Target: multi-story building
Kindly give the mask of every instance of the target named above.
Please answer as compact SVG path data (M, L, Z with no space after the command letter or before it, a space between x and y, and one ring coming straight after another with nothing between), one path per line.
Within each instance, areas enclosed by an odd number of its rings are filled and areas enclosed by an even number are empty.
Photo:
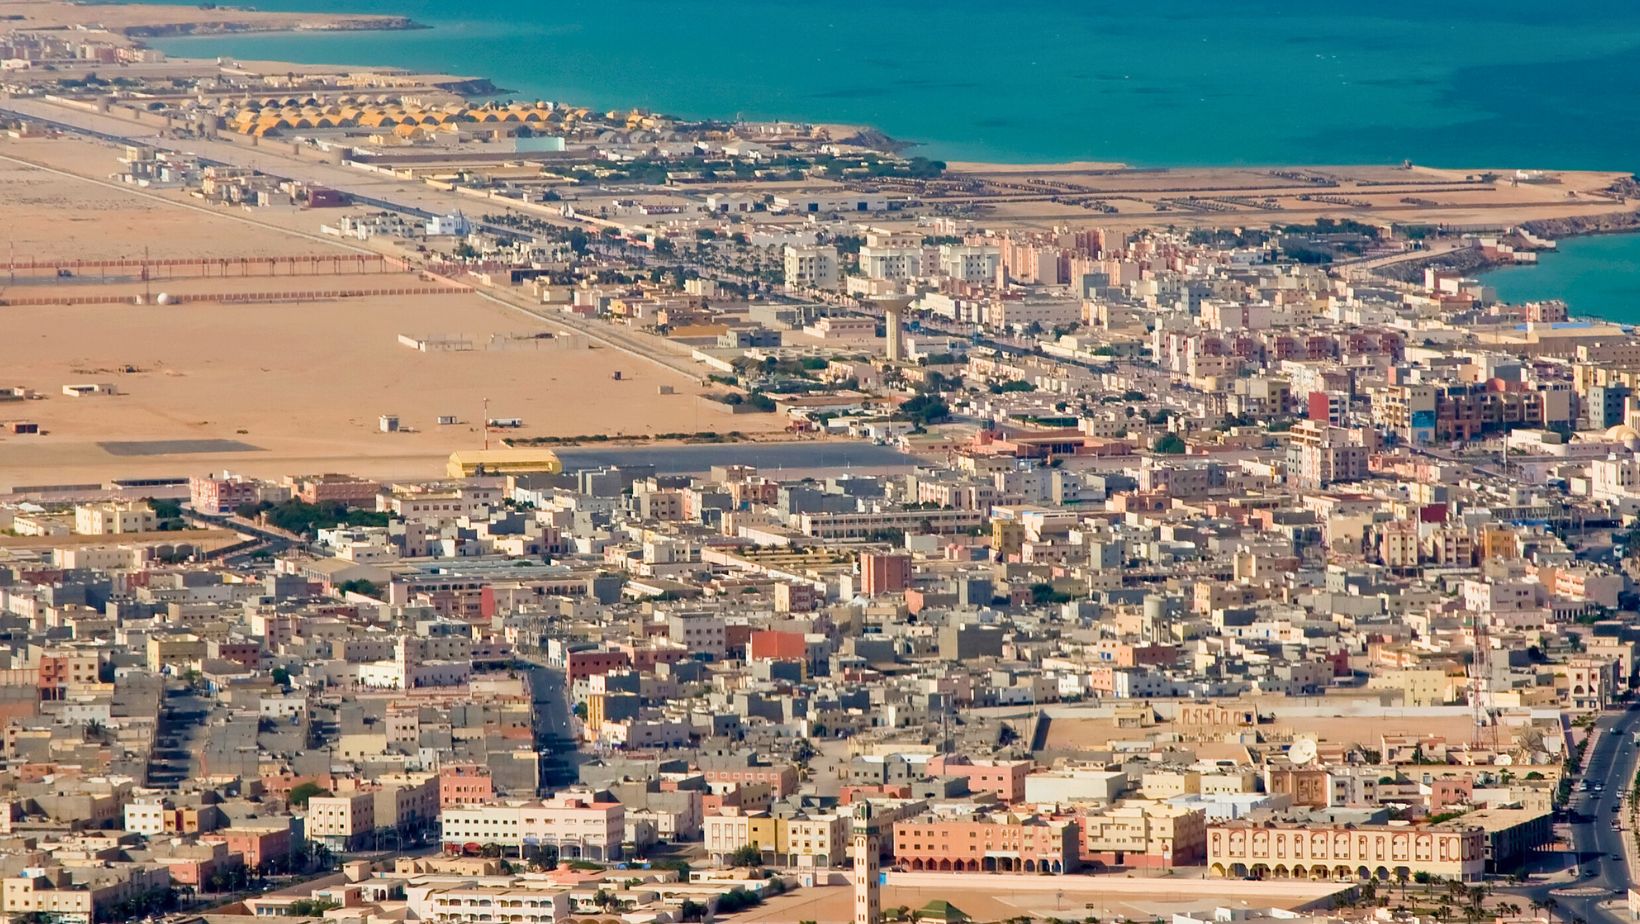
M256 480L224 471L221 475L194 476L189 478L189 494L190 506L196 511L214 515L231 513L240 507L254 505L268 498L265 484Z
M671 642L682 647L693 655L707 655L714 659L723 658L727 653L727 626L722 618L706 614L676 614L668 621L668 637Z
M1403 881L1422 873L1462 882L1480 882L1485 867L1485 834L1481 828L1457 823L1417 826L1369 825L1341 825L1311 821L1241 821L1210 824L1207 830L1207 863L1212 876L1271 878L1352 878Z
M971 792L980 793L994 793L1002 802L1013 803L1025 799L1026 780L1034 765L1032 761L1024 759L1010 760L976 759L964 757L948 757L941 755L928 759L925 771L932 776L947 776L965 779Z
M964 531L982 526L988 519L984 511L968 510L917 509L913 510L886 510L874 512L805 512L800 515L798 529L805 535L818 539L868 539L890 531L919 529L937 533Z
M564 795L544 802L461 806L446 808L441 816L442 842L446 851L462 851L468 843L483 846L493 844L506 851L522 854L526 846L556 847L561 857L604 861L620 859L625 825L625 809L619 802L592 802L585 796Z
M868 597L901 592L910 587L912 570L910 555L898 553L865 552L860 555L861 584L860 591Z
M842 866L846 859L850 825L847 816L831 813L798 813L787 815L773 815L765 811L744 813L726 808L721 813L706 816L703 821L705 849L715 863L726 864L736 852L749 846L756 847L769 863L796 868L821 868Z
M163 891L171 885L169 869L163 865L117 863L95 868L74 869L58 866L31 869L23 874L0 880L0 912L18 919L41 919L63 924L89 924L110 919L115 906L126 900Z
M127 803L124 807L124 830L149 836L169 834L194 834L210 830L214 827L219 816L214 809L189 806L177 807L164 800L146 799Z
M489 885L469 880L455 884L436 880L412 885L405 889L406 906L417 919L438 924L493 924L504 921L510 924L556 924L571 919L570 891L564 886L541 886L532 884L528 887Z
M158 528L158 516L146 501L130 502L113 501L109 502L79 504L75 506L75 532L81 535L110 535L151 532Z
M289 816L276 816L263 819L245 819L230 827L223 828L201 837L203 843L221 842L231 852L241 854L248 869L264 872L287 870L293 859L295 843Z
M944 244L939 247L938 261L941 275L969 283L990 283L997 279L1001 258L1001 250L995 246L979 245Z
M767 785L775 798L783 798L795 792L799 782L798 768L789 764L770 765L766 764L741 764L736 766L710 767L702 770L702 777L711 786L725 786L751 783Z
M868 232L859 252L860 271L864 276L874 279L910 279L924 275L924 262L925 256L921 235L913 232L892 232L873 229Z
M1078 827L1074 820L1049 819L1033 815L1013 814L979 815L955 821L929 817L896 822L893 827L894 863L912 871L1014 872L1061 874L1077 870L1079 859Z
M1206 812L1200 809L1181 807L1159 802L1122 802L1102 810L1090 809L1078 816L1082 834L1080 859L1085 868L1151 868L1200 865L1206 857Z
M1345 429L1303 419L1290 429L1287 453L1287 462L1294 481L1304 487L1317 488L1336 483L1358 481L1366 478L1369 451L1375 446L1374 434L1369 431Z
M326 504L340 504L351 507L374 509L381 486L378 482L345 474L328 473L319 475L303 476L291 479L294 497L302 502L315 505Z
M373 792L357 792L342 795L312 796L307 804L306 827L307 837L337 851L357 850L365 846L376 829L376 798Z
M490 803L495 795L493 780L489 768L478 764L454 763L441 766L439 773L439 804L441 809L461 805Z
M834 246L824 245L797 246L788 244L784 250L784 281L788 287L833 289L837 287L841 277L837 250Z

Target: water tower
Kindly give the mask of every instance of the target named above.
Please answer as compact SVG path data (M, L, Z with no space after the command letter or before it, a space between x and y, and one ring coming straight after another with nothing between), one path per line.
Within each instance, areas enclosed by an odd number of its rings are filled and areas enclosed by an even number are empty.
M914 297L903 295L875 296L871 301L883 310L885 321L885 351L888 362L897 364L903 361L902 332L902 314Z

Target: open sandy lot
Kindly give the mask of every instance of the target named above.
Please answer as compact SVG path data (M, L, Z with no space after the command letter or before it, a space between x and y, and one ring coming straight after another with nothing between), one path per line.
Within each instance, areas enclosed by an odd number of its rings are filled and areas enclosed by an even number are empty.
M773 415L732 415L720 404L699 399L698 380L616 350L562 341L519 341L554 329L549 324L472 294L347 298L301 303L226 304L207 302L141 307L133 302L143 292L183 295L429 287L414 274L160 279L82 274L66 281L39 275L0 280L0 298L121 296L126 304L0 307L0 385L33 388L44 400L0 404L0 421L32 420L47 432L39 436L0 435L0 486L98 482L113 477L184 475L225 468L272 476L315 470L346 470L383 477L436 477L451 450L481 446L484 399L490 399L490 416L523 418L516 436L779 430L785 422ZM240 211L200 205L177 192L145 193L95 182L118 168L115 148L61 139L0 142L0 156L49 163L70 176L0 158L0 260L108 259L165 258L311 255L355 250L312 234L323 215L272 210ZM256 451L115 456L98 444L103 442L212 439L250 444ZM398 344L400 333L417 337L457 335L472 342L472 351L421 353ZM70 399L61 386L82 381L110 381L120 395ZM378 433L381 414L396 414L413 433ZM462 424L438 426L440 415L456 415Z
M231 209L194 205L179 191L153 195L107 184L105 179L120 170L119 151L109 146L62 139L48 140L0 140L0 203L6 219L0 222L0 271L10 261L139 259L147 252L152 259L305 255L324 250L319 241L262 230ZM49 162L58 169L105 181L98 183L45 170L18 161ZM319 222L310 212L302 223L315 230Z
M1170 877L1063 876L1059 877L891 873L881 895L885 909L904 906L914 910L936 900L946 900L977 922L997 922L1020 916L1079 921L1091 915L1107 921L1118 915L1131 920L1149 920L1182 911L1209 911L1217 907L1299 909L1322 903L1340 887L1329 883L1258 883L1200 878L1201 870L1182 870ZM731 917L730 921L790 924L800 921L846 921L852 913L852 889L845 886L821 886L782 895L751 911Z
M522 417L526 426L508 435L646 434L675 431L772 429L784 423L773 415L730 415L721 405L698 398L698 383L613 350L542 342L538 348L485 349L494 335L535 335L546 328L466 293L444 297L364 298L300 304L38 307L3 308L6 337L0 339L0 364L7 385L21 385L47 396L42 400L0 405L0 418L36 420L47 433L40 436L0 436L0 485L88 482L119 476L187 475L225 467L269 476L314 470L345 470L381 476L437 476L451 450L481 446L480 417L487 397L492 417ZM251 444L262 451L115 457L98 445L102 441L225 439ZM419 352L398 344L399 335L461 334L478 348L467 352ZM121 394L73 399L61 394L64 383L111 381ZM380 414L397 414L414 433L378 433ZM437 426L438 415L456 415L461 425ZM675 386L676 395L658 395L659 385Z
M1343 218L1384 225L1391 223L1502 227L1533 219L1595 215L1626 210L1627 205L1604 190L1622 173L1558 171L1517 183L1514 168L1493 168L1491 182L1479 181L1486 172L1381 166L1266 168L1195 168L1132 170L1093 164L1042 165L1028 168L957 164L950 179L970 182L970 186L929 195L926 200L976 208L990 220L1025 227L1084 224L1121 229L1169 224L1192 228L1313 222L1318 217Z

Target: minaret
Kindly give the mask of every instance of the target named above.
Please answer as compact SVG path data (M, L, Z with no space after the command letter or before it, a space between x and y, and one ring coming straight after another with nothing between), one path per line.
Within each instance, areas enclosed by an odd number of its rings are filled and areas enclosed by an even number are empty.
M879 874L880 837L878 824L874 818L870 802L862 798L854 807L852 825L852 842L855 898L853 924L879 924L881 909Z

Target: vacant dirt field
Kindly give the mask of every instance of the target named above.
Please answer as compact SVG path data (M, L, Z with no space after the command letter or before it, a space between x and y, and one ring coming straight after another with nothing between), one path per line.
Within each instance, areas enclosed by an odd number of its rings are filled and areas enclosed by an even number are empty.
M451 450L481 446L484 400L490 399L490 416L522 418L524 427L508 435L648 434L679 431L772 429L783 424L775 415L729 415L722 405L700 399L698 383L613 350L515 339L547 328L467 293L450 296L345 299L311 303L229 305L205 302L177 305L15 306L2 309L7 336L0 338L1 385L33 388L44 399L0 404L0 420L33 420L47 433L39 436L0 435L0 485L85 482L120 476L200 473L223 467L270 475L321 469L422 477L437 475ZM261 451L116 458L98 445L104 441L235 439ZM476 347L464 352L420 352L398 344L398 336L459 334ZM74 398L61 393L65 383L112 382L117 395ZM391 413L416 432L380 433L377 418ZM459 425L437 426L440 415L457 416ZM174 287L222 287L220 280ZM659 395L660 385L675 387L677 394Z

